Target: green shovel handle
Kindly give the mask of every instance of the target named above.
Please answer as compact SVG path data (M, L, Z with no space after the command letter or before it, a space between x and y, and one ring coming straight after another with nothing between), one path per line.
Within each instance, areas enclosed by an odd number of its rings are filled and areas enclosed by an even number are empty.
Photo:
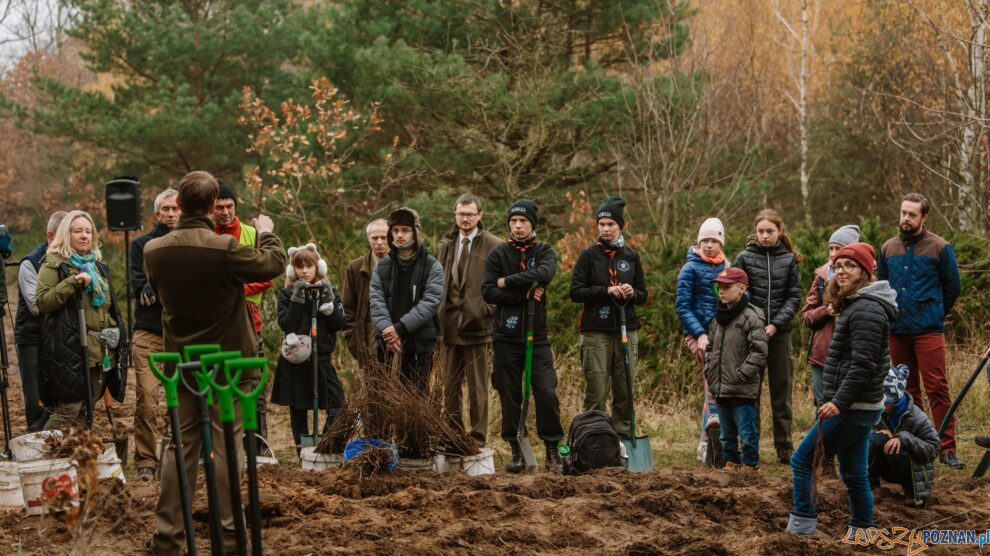
M198 344L194 345L189 345L184 347L183 352L184 362L191 362L197 360L197 358L201 359L205 355L220 352L222 347L218 344Z
M232 379L228 375L228 384L220 385L215 381L215 377L207 373L204 376L217 398L220 412L219 415L221 423L234 422L236 415L234 405L234 395L233 386L240 380L242 372L238 370ZM224 367L229 363L225 360Z
M234 380L230 382L230 386L241 403L242 422L244 430L251 431L258 429L258 422L257 405L259 397L264 389L268 376L268 363L265 358L257 357L228 360L223 368L229 380L230 373L235 370L239 376L244 370L261 369L261 377L257 386L249 392L242 391Z
M242 356L241 351L214 352L202 354L199 360L202 370L193 372L198 384L200 391L207 391L207 397L208 405L213 405L213 400L212 391L209 383L206 379L206 375L212 376L216 376L216 367L218 367L228 360L238 358ZM201 346L191 346L194 347L203 347Z
M168 408L179 408L178 390L180 375L178 365L182 362L179 353L173 352L166 352L164 353L153 353L148 355L148 359L149 367L154 375L161 383L165 392L166 402ZM159 363L174 363L176 366L176 371L171 377L167 377L159 368Z

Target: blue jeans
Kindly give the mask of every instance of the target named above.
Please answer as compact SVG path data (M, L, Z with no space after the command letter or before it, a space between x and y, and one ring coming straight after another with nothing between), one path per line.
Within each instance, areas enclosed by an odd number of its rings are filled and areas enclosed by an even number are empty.
M727 462L741 463L748 466L754 467L759 465L759 436L757 428L757 409L755 401L744 403L729 403L718 401L717 405L721 428L720 437L723 459ZM742 444L742 454L740 459L739 443L740 439Z
M819 427L822 431L825 456L829 458L837 456L840 474L846 486L851 515L850 527L868 528L874 526L873 515L873 498L870 486L868 470L868 458L871 433L883 410L873 410L849 410L829 419L816 422L793 455L791 461L794 487L793 492L794 505L791 513L797 517L816 518L817 514L812 498L812 472Z

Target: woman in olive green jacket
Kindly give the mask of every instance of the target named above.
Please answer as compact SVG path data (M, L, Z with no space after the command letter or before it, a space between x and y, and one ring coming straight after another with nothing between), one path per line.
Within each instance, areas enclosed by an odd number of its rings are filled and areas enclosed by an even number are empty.
M84 424L86 415L85 371L89 373L91 380L91 397L95 400L102 394L104 387L104 372L116 366L117 350L124 337L121 319L110 284L108 267L101 262L96 228L91 216L83 211L72 211L62 221L47 251L38 274L35 301L43 317L39 372L39 388L42 399L57 407L44 429L66 429ZM88 351L86 362L82 361L77 299L80 292L85 311ZM112 341L115 329L118 341Z

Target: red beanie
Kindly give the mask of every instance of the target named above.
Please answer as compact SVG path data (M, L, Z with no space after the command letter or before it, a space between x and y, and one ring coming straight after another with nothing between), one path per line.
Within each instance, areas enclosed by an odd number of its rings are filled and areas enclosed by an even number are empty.
M875 251L871 244L859 242L850 244L842 248L836 252L832 259L834 261L840 258L847 258L853 260L868 272L872 277L875 269Z

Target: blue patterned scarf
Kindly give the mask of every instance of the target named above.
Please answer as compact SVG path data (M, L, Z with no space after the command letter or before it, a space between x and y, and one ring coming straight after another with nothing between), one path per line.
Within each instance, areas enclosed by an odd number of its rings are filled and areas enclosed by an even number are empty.
M102 277L96 267L96 259L94 254L91 253L86 255L73 254L70 258L70 263L82 273L88 274L91 279L85 291L92 294L91 304L95 307L101 307L105 302L105 296L104 292L108 289L108 284Z

